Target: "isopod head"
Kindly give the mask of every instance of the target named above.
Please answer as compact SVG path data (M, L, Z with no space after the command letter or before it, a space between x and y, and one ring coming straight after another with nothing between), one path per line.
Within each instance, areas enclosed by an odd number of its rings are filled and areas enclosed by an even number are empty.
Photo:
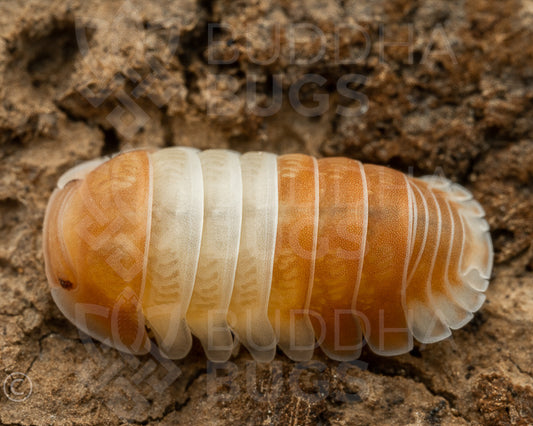
M148 154L143 151L135 151L106 162L99 160L82 164L63 175L50 199L45 216L43 243L46 271L53 299L64 315L79 328L89 335L118 349L136 354L147 353L150 348L150 341L146 332L140 303L147 246L147 238L151 215L151 197L150 172Z

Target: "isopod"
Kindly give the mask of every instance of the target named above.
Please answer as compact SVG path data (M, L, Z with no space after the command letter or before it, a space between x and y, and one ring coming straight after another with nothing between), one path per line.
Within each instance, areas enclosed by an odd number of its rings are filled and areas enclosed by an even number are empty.
M366 164L347 158L316 158L300 154L277 155L263 152L238 153L228 150L199 150L175 147L158 150L135 150L81 164L62 175L46 209L43 243L46 272L54 301L66 317L88 335L122 351L137 354L148 353L154 339L163 355L174 360L185 357L192 346L192 334L199 339L209 360L226 361L240 341L258 362L273 360L277 345L291 360L309 360L318 346L333 360L352 360L358 358L365 341L377 355L398 355L412 350L414 338L425 344L440 341L468 322L483 304L493 261L492 243L482 207L464 187L437 176L414 178L386 167Z

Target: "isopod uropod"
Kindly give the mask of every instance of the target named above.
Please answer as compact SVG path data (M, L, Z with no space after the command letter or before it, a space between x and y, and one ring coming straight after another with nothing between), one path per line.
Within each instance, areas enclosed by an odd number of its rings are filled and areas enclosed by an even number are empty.
M242 342L257 361L272 361L277 345L293 360L310 360L317 345L334 360L354 360L360 355L363 339L379 355L397 355L413 348L413 337L426 344L449 337L451 329L462 327L483 304L493 261L492 243L482 207L465 188L439 177L412 178L386 167L364 164L350 158L315 158L300 154L276 155L259 151L241 155L230 150L198 150L176 147L155 151L137 150L81 164L61 176L46 210L43 242L47 276L55 302L66 317L87 334L122 351L138 354L148 353L154 338L164 356L175 359L188 355L194 334L199 338L209 360L222 361L229 359L236 341Z

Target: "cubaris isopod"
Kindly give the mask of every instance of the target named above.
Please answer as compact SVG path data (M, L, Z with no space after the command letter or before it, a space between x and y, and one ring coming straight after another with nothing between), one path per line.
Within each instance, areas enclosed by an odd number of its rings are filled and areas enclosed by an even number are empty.
M47 206L43 236L46 271L53 298L65 316L88 335L120 350L136 354L148 353L154 339L162 353L173 360L187 356L194 336L198 337L209 359L223 362L230 357L236 341L242 342L257 361L268 362L274 358L277 344L291 360L310 360L317 345L334 360L358 359L364 340L377 355L397 355L413 349L413 338L427 344L449 337L451 329L462 327L483 304L493 261L492 243L482 207L465 188L438 177L412 178L386 167L363 164L350 158L316 158L299 154L277 155L261 152L242 154L227 150L198 150L176 147L157 150L136 150L79 165L61 176Z

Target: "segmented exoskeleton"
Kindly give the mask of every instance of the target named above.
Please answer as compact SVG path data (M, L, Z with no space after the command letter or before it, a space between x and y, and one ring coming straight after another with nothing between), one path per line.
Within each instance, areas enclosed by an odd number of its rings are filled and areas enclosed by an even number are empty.
M374 352L384 355L404 354L413 347L413 337L424 343L438 342L469 321L482 304L492 268L492 244L482 208L465 188L438 177L412 178L389 168L365 164L349 158L315 158L299 154L277 155L261 152L241 154L227 150L198 151L190 148L169 148L156 151L137 150L83 164L62 175L47 207L44 229L44 249L47 275L55 302L66 316L87 334L123 351L139 354L149 352L152 336L165 356L182 359L190 350L193 335L199 338L210 360L228 360L237 340L245 345L257 361L272 361L277 345L293 360L309 360L317 344L333 360L354 360L360 355L363 337Z

